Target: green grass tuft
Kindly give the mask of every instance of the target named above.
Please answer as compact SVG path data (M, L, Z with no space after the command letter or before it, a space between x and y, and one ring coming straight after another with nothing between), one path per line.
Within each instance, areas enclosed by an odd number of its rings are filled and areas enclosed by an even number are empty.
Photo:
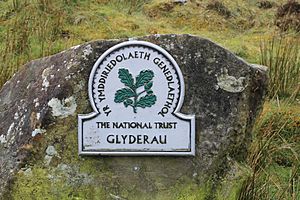
M300 89L300 38L296 35L297 36L285 35L279 35L281 36L274 35L261 43L261 49L260 47L261 55L261 64L269 67L269 91L268 95L270 98L283 97L293 96L294 99L299 95Z
M300 132L300 112L298 103L292 104L286 103L278 104L274 102L266 104L263 113L257 121L254 131L254 140L249 151L248 163L252 170L252 172L248 179L243 183L243 187L239 199L242 200L248 200L265 199L263 200L280 199L295 200L300 198Z

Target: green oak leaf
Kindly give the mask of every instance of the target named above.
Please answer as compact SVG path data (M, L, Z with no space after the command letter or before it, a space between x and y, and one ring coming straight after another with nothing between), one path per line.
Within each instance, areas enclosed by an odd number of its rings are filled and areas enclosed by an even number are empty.
M140 98L136 105L136 107L142 107L140 108L150 107L155 104L156 100L157 100L155 95L151 94L149 94L145 95L146 96Z
M129 107L128 106L133 104L133 100L129 99L125 100L124 103L125 107Z
M146 85L145 83L144 89L147 91L151 89L153 85L153 82L152 81L148 82Z
M149 70L145 70L141 71L139 75L136 78L136 82L135 87L137 88L142 86L150 81L151 81L154 76L154 75L153 71Z
M114 102L119 103L120 103L126 100L127 99L135 96L135 94L131 89L127 88L123 88L119 90L117 90L117 92L115 94Z
M118 76L122 83L124 83L124 85L130 87L131 89L134 85L134 80L132 76L129 72L128 69L125 69L123 68L118 70L120 71L118 72L119 76Z
M118 73L120 81L127 87L120 89L116 91L114 101L116 103L123 103L126 108L130 106L133 108L133 112L137 114L137 107L146 108L146 107L150 107L156 103L157 98L154 94L152 89L153 85L153 81L152 80L154 76L154 75L153 71L149 70L142 70L139 74L139 75L135 77L135 80L133 77L130 73L128 69L122 68L123 69L119 69ZM138 93L137 91L140 87L144 87L144 91ZM144 94L146 92L145 96L140 97L140 95Z
M153 92L154 91L150 90L145 91L148 93L146 94L153 94Z

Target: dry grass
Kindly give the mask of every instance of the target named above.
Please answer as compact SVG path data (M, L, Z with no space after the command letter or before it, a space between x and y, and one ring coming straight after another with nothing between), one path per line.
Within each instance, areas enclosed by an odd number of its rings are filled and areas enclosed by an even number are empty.
M59 52L67 48L90 40L112 38L128 37L151 34L180 33L188 33L207 37L218 42L249 61L256 62L259 46L258 38L266 34L270 27L274 27L273 18L276 11L275 7L266 11L259 8L252 1L230 0L221 1L223 6L221 10L225 10L230 16L220 14L219 9L209 9L211 0L193 0L184 5L173 3L169 0L93 0L89 1L79 0L9 0L0 2L0 87L25 63L31 60Z
M267 39L261 43L261 64L269 67L269 92L268 94L270 98L293 96L294 99L299 95L300 89L300 38L296 35L297 36L285 35L276 35L268 39Z
M27 1L23 1L13 0L8 12L2 18L6 19L4 26L6 29L3 40L3 44L1 52L0 72L1 76L0 81L0 87L19 69L19 66L32 59L55 53L55 41L63 37L63 31L64 13L63 8L49 0ZM13 14L16 16L9 16Z

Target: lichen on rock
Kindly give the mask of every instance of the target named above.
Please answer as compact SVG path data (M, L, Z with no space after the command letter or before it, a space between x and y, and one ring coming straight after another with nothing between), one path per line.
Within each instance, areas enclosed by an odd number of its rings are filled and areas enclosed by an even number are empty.
M5 138L4 134L0 136L0 143L4 144L5 143L7 142L6 137Z
M32 132L32 137L34 137L38 134L42 134L46 132L46 130L42 129L34 129Z
M58 117L62 118L66 117L75 113L77 105L74 97L72 96L65 99L61 100L60 100L57 98L52 98L48 103L48 107L49 105L52 109L52 114L54 117Z
M217 84L218 88L222 89L228 92L237 93L244 91L247 86L245 83L245 77L239 77L238 79L233 76L228 75L228 71L227 68L223 68L222 70L221 68L221 74L219 75L217 75Z

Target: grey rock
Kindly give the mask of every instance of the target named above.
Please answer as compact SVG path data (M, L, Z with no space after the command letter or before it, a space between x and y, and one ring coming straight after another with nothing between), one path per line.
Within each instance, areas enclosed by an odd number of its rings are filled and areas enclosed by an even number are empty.
M54 165L59 162L85 169L87 174L93 181L90 186L104 187L108 194L112 194L116 197L123 196L120 191L125 191L127 197L136 193L153 196L158 193L176 185L193 183L201 185L210 180L217 184L219 179L230 171L230 161L243 161L247 153L247 148L251 140L251 132L254 121L261 108L266 88L266 70L262 67L249 64L222 47L206 39L190 35L152 35L134 39L148 41L156 44L164 48L174 57L181 69L185 79L185 99L181 113L196 114L196 157L88 157L80 158L77 153L77 117L77 113L90 113L92 109L89 104L88 99L87 85L89 74L95 61L109 48L128 39L95 41L77 46L52 56L32 61L27 64L9 81L4 85L0 92L0 195L10 196L18 170L30 161L32 171L39 166L45 155L45 148L47 156L52 156L56 153L46 147L55 144L56 149L60 151L61 160L53 161ZM44 134L31 134L36 129L46 130Z

